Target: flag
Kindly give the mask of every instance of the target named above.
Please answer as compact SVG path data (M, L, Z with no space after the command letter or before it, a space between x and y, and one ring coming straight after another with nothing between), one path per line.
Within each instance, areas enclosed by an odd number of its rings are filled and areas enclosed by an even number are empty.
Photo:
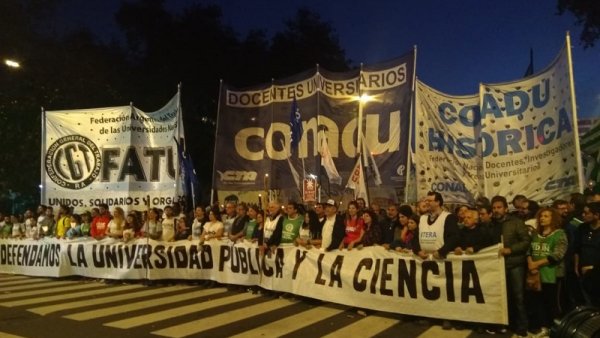
M303 130L300 111L297 105L296 97L294 97L291 108L290 117L291 141L291 152L293 153L298 147L299 142L302 138Z
M321 147L320 151L321 159L321 166L323 166L326 172L328 178L330 182L336 184L341 185L342 179L338 172L329 149L328 142L323 130L321 141Z
M301 191L300 180L300 176L291 161L291 156L287 156L287 160L290 170L291 173L297 188ZM282 147L285 147L284 142L285 141L281 140L280 139Z
M368 147L366 141L366 139L363 134L361 134L362 140L362 146L363 158L364 164L369 174L369 176L373 175L374 181L377 186L381 185L382 182L378 167L375 161L374 157L372 153Z
M359 156L355 165L351 173L346 187L354 190L354 198L356 199L361 197L368 201L367 193L361 161L361 157Z
M533 75L534 71L533 56L533 50L531 47L530 52L530 62L528 66L524 75L524 77L529 77L527 76Z
M182 145L183 141L179 142L175 139L177 147L179 161L180 167L180 173L182 177L181 181L183 185L184 195L186 196L186 200L191 200L192 202L191 206L195 209L195 193L198 188L198 181L191 156L185 152ZM188 207L190 206L188 203Z

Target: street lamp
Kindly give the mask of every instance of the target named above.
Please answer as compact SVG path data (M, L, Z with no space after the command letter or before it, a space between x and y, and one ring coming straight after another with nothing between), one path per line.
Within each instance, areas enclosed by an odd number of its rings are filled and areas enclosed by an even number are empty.
M363 106L368 102L375 100L374 96L371 96L365 93L364 93L359 96L355 99L360 102L359 103L358 116L358 127L357 125L358 130L357 149L357 153L362 153L361 148L362 137L363 111Z
M5 59L4 62L4 64L10 68L14 68L16 69L21 67L19 62L18 62L14 60L9 59Z

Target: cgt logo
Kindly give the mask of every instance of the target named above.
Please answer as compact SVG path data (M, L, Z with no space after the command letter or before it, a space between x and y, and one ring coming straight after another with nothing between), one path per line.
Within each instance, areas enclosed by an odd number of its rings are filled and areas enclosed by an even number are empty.
M216 172L219 174L219 178L221 182L228 183L240 183L245 184L243 183L249 184L255 182L257 176L257 172L253 171L243 171L229 170L222 172L217 170Z
M577 184L577 177L575 176L567 176L569 177L559 178L561 179L552 180L547 183L544 188L546 191L551 190L568 187L568 186L572 186Z
M64 188L75 190L81 189L88 186L99 176L101 167L101 154L99 148L89 139L80 135L71 135L60 138L48 148L45 159L45 166L47 174L53 182Z

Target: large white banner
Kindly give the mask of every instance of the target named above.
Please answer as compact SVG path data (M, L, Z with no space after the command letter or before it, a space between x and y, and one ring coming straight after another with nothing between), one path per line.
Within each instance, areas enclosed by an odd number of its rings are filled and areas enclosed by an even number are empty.
M162 109L150 113L146 113L132 106L45 112L43 140L43 166L42 203L51 206L62 204L73 207L77 210L89 209L102 203L112 206L120 206L127 210L147 210L147 204L162 208L179 200L181 192L178 171L178 154L175 139L183 136L183 127L180 123L179 92Z
M570 70L566 48L562 49L555 61L546 69L535 75L519 81L500 84L482 84L478 96L451 96L432 89L421 82L417 82L416 99L415 156L418 198L424 197L428 191L438 191L444 195L446 201L453 203L472 203L478 195L490 197L501 195L510 200L517 194L522 194L535 201L545 202L580 190L578 157L578 145L576 137L570 82Z
M417 81L416 92L416 110L415 139L416 149L414 157L416 165L417 196L420 200L425 197L428 191L438 191L444 195L444 200L449 203L473 204L477 195L483 194L483 179L481 146L477 142L481 130L478 95L460 96L453 96L442 93L426 85L422 81Z
M291 246L279 248L270 255L261 256L256 243L233 243L228 240L208 242L200 248L195 242L183 241L166 243L140 239L126 243L112 239L97 241L93 239L61 240L45 239L39 241L21 240L0 240L0 272L29 275L58 277L76 275L98 278L127 279L209 279L224 283L260 286L267 289L291 293L357 307L404 314L488 323L508 323L504 261L498 254L498 246L489 247L474 255L455 256L451 253L446 260L423 260L411 254L385 250L382 246L366 247L361 250L324 252L314 248L308 250Z
M484 164L485 188L486 196L503 195L510 199L517 194L522 194L533 200L543 202L561 196L580 191L579 185L578 154L574 120L570 81L570 70L566 45L552 64L546 69L538 74L519 81L500 84L481 84L480 89L480 101Z

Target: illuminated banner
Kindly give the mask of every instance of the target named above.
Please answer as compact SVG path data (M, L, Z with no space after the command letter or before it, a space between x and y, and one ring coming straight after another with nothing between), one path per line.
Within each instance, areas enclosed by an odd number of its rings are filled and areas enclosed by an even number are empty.
M422 83L417 83L416 106L416 151L415 156L418 196L423 197L429 191L440 191L448 202L461 203L471 203L479 195L490 197L500 194L510 200L517 194L522 194L533 200L542 202L579 191L578 145L574 130L569 67L566 47L545 71L522 80L501 84L481 85L479 96L452 96L438 92Z
M522 194L533 200L540 202L579 191L578 145L574 130L570 77L570 69L566 46L553 63L545 70L535 75L519 81L501 84L482 84L480 88L480 101L484 164L485 196L503 195L510 199L517 194Z
M477 149L477 141L480 129L479 118L479 95L463 96L451 96L437 91L425 85L422 81L417 81L416 90L416 129L415 136L416 148L415 155L417 186L417 197L422 200L429 191L438 191L442 193L446 202L451 203L473 204L478 192L482 193L483 186L481 149Z
M291 293L341 304L382 311L473 322L507 324L506 286L503 257L498 256L498 246L489 247L474 255L457 256L450 254L446 260L422 260L410 254L385 250L382 246L366 247L361 250L324 252L315 248L308 250L293 246L281 247L269 255L261 256L257 244L245 242L234 244L228 241L210 241L201 247L189 241L170 242L166 243L140 239L125 243L111 239L99 241L92 239L65 240L45 239L40 241L18 240L0 240L0 272L27 275L60 277L74 275L98 278L127 279L207 279L239 285L258 285L267 289Z
M105 203L111 206L120 206L127 210L146 210L148 204L161 208L179 201L181 193L178 171L178 157L175 139L183 136L183 130L180 122L179 93L168 104L158 111L146 113L132 106L45 112L45 123L43 137L43 170L42 204L54 206L61 204L74 207L78 210L87 209Z
M271 189L301 188L294 179L293 170L301 175L304 169L306 175L319 175L321 170L319 157L320 141L319 137L326 136L331 154L343 181L347 180L356 160L357 135L359 107L362 109L363 123L368 148L373 154L384 184L391 187L404 187L405 179L409 131L409 117L414 69L414 52L403 57L384 63L345 73L333 73L322 69L312 70L281 81L244 90L240 90L224 85L222 89L216 142L214 187L221 190L264 190L264 176L269 173L269 184ZM294 97L302 120L303 134L297 151L292 152L290 148L290 111ZM361 94L367 94L373 98L370 102L360 103L358 99Z

